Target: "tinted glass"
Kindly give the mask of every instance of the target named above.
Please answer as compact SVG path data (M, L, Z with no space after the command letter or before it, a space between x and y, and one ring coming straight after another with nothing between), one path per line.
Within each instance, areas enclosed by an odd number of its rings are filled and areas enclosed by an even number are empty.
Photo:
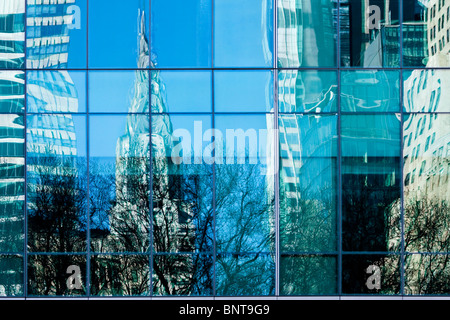
M25 73L21 71L0 71L0 95L3 99L0 99L0 113L24 113L25 95Z
M4 297L19 296L24 296L23 285L24 283L23 278L24 271L23 273L24 266L23 257L14 255L0 255L0 296Z
M25 0L3 0L0 12L0 33L2 33L2 37L0 41L0 69L17 69L24 68L25 54L25 5Z

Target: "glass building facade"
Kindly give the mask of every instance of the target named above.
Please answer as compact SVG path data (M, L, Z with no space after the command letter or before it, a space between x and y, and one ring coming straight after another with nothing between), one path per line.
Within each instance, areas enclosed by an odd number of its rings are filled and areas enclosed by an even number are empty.
M0 297L227 297L384 296L450 296L450 0L4 0L0 2Z

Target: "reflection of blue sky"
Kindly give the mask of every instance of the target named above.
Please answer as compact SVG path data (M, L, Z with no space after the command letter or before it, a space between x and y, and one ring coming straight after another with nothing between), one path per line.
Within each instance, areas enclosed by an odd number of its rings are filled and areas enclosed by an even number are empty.
M274 99L267 99L272 96L273 88L272 86L273 80L271 71L217 71L214 73L215 81L215 111L220 112L263 112L270 111L273 106L269 103Z
M211 72L207 71L195 71L191 72L187 71L163 71L160 73L161 81L165 84L167 99L167 112L212 112L211 83Z
M148 11L147 1L141 0L126 0L127 5L123 5L124 0L93 0L89 2L89 66L95 68L110 67L133 68L137 68L138 48L138 9ZM148 20L148 12L146 16Z
M152 0L152 51L156 58L157 67L211 67L211 0Z
M272 66L272 62L267 62L265 55L264 40L266 36L269 37L269 46L271 46L272 31L268 28L263 31L263 26L271 26L273 21L266 21L267 17L271 17L271 14L264 15L263 6L269 5L270 1L258 0L215 0L215 7L214 36L215 42L214 51L215 67L268 67Z
M89 97L90 101L89 108L89 112L128 112L131 103L132 95L132 90L134 86L135 76L135 71L94 71L89 73Z
M86 136L86 116L78 115L73 115L72 117L73 119L77 145L76 143L77 149L77 156L80 157L86 157L87 153Z
M115 162L117 141L119 137L125 133L127 116L123 115L115 115L111 116L90 116L90 126L89 124L90 132L90 157L100 158L103 157L110 157L113 162Z
M69 71L69 74L71 78L74 83L77 93L78 107L78 112L86 112L86 72L82 71Z
M79 7L79 16L75 8L74 14L73 25L79 24L80 29L76 28L69 29L70 43L69 41L68 64L68 68L85 68L87 63L86 52L86 45L87 23L87 0L76 0L75 5ZM79 17L80 21L75 20ZM71 11L66 13L72 13Z

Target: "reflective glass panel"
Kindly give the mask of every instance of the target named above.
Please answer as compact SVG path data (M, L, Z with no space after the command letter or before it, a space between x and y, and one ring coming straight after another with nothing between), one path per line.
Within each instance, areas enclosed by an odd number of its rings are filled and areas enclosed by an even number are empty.
M400 111L400 80L398 71L341 71L341 111L346 112L396 112Z
M95 71L89 72L89 111L92 112L124 113L128 112L133 113L141 113L148 112L149 90L149 85L148 81L149 71L139 71Z
M25 180L24 166L25 162L24 155L25 149L24 144L25 140L24 117L17 114L5 114L0 116L0 252L21 252L23 249L24 233L23 220L24 222Z
M151 24L152 28L151 32L152 48L152 67L166 68L179 67L200 67L204 68L211 67L212 55L212 0L151 0L152 20Z
M403 168L405 231L405 250L409 252L450 252L450 239L447 231L450 225L450 177L450 114L405 114L403 128L404 143L403 148Z
M405 257L405 295L445 295L447 296L450 290L450 267L449 263L450 259L450 255L438 255L412 254Z
M216 71L214 74L214 85L215 103L214 107L216 112L268 112L273 111L273 73L270 71Z
M85 116L66 115L62 114L58 115L44 114L46 115L31 115L27 117L27 195L28 227L28 250L34 252L86 252L87 196L86 122Z
M383 251L398 250L400 211L400 118L397 114L390 115L345 115L341 116L342 174L342 242L344 251Z
M278 20L277 24L278 42L278 68L285 68L310 67L331 67L336 66L337 44L337 14L336 1L330 0L324 0L320 1L312 0L301 1L295 0L277 0L278 12Z
M0 39L0 69L19 69L24 68L25 48L25 0L3 0L0 9L0 33L2 36Z
M35 69L55 69L78 68L86 68L87 59L86 55L87 25L87 0L61 1L47 1L29 0L27 4L27 67Z
M338 281L338 260L336 256L328 255L282 255L280 261L280 295L333 295L337 293Z
M125 6L123 0L97 0L89 2L89 67L94 68L149 68L148 28L149 6L148 1L134 0L127 0Z
M450 80L450 70L440 69L424 69L420 70L403 71L403 107L405 112L450 112L450 106L448 102L450 98L450 92L446 89Z
M0 113L24 113L25 95L25 73L21 71L0 71Z
M32 113L73 113L86 111L86 73L82 71L29 71L27 74L27 112Z
M23 274L24 264L22 256L8 255L0 255L0 297L6 297L23 296L23 285L24 283L23 278Z
M146 252L149 248L150 235L149 230L149 171L149 116L139 115L118 116L90 116L90 149L89 176L91 249L96 252Z
M274 240L273 228L274 218L274 171L273 148L274 131L266 129L272 127L273 116L255 115L223 115L215 117L216 126L215 137L215 171L216 181L215 191L216 253L268 253L273 250Z
M279 118L280 156L280 246L281 252L289 253L302 252L315 252L332 251L337 249L337 120L337 116L319 116L283 115Z
M216 295L223 296L262 296L273 295L275 291L275 265L273 256L266 254L221 254L216 257Z
M337 111L337 73L333 71L322 71L310 70L306 71L292 70L285 70L278 73L278 102L279 112L283 113L298 112L333 112Z
M211 149L212 133L210 129L212 120L210 116L162 115L152 117L153 212L153 247L156 252L212 252L213 235L212 178L212 160Z
M41 254L37 255L28 255L28 296L82 296L86 295L87 276L86 269L86 255L46 255Z
M371 294L386 295L395 295L400 293L401 282L400 281L400 256L394 255L343 255L342 260L342 292L345 294L373 295Z
M266 0L215 0L214 5L214 67L272 67L273 63L273 8L272 1Z
M364 0L340 0L340 27L341 65L347 67L400 67L400 62L399 1L373 0L368 1Z
M182 255L178 254L159 254L153 256L153 295L158 296L209 296L213 294L213 259L211 255L197 254L186 254Z
M148 255L91 255L90 260L91 275L90 276L90 290L92 295L99 296L147 296L150 292L150 264Z
M152 105L156 106L160 106L164 105L164 108L152 108L152 112L191 112L212 112L212 74L208 71L197 71L193 72L189 71L154 71L152 74Z

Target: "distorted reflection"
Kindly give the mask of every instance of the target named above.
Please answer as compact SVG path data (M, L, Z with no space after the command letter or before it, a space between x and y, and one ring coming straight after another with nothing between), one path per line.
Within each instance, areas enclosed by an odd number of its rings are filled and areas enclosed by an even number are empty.
M400 50L399 5L399 1L381 0L340 0L340 27L341 65L347 67L398 67L400 63Z
M337 33L337 0L331 0L319 1L313 0L277 0L278 12L277 30L278 38L278 67L283 68L314 67L331 67L336 66L336 61L337 49L336 45Z
M24 68L25 54L25 1L11 0L4 0L0 6L0 32L2 36L0 39L0 69L20 69Z
M24 267L23 257L18 255L0 255L0 296L19 296L23 295L23 273Z

